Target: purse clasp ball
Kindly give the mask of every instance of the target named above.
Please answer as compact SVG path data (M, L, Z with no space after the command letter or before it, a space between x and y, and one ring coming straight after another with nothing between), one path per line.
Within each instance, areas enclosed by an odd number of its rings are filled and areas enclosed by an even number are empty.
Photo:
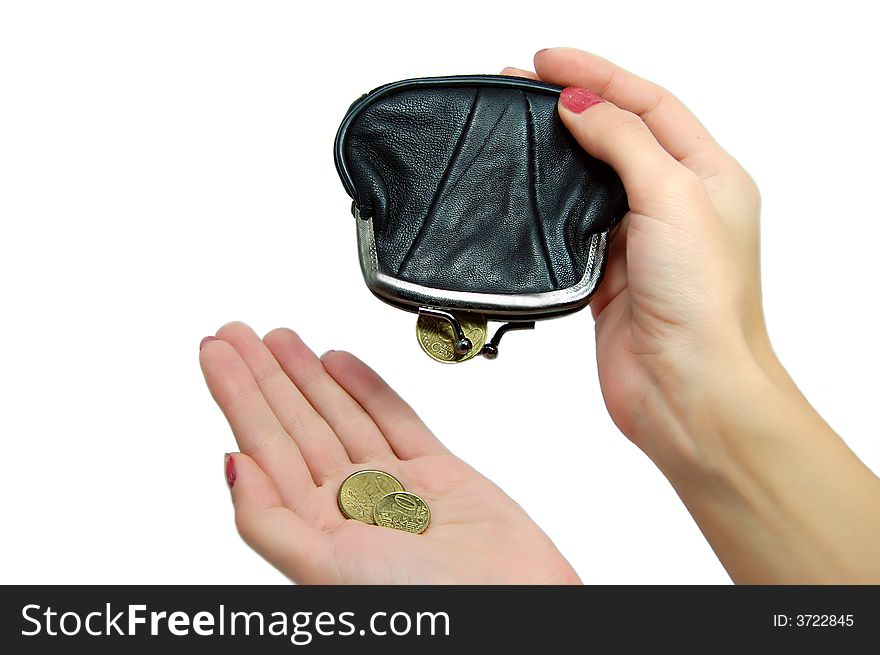
M441 308L424 306L419 308L416 329L417 340L425 353L436 361L447 363L457 363L469 360L479 355L491 360L497 358L501 339L506 332L519 329L531 329L535 327L535 321L505 323L497 329L491 340L487 340L487 319L481 314L470 312L455 312Z

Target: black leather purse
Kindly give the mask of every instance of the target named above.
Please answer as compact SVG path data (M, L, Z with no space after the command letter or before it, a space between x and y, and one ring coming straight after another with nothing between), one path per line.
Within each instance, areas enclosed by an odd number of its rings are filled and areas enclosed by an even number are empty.
M417 337L425 352L438 361L460 362L480 354L494 359L502 335L508 330L534 327L535 321L574 312L586 306L603 276L610 232L628 208L623 185L611 168L585 153L566 130L557 114L558 86L517 77L473 75L415 79L396 82L376 88L353 103L342 122L335 141L335 162L356 219L361 267L367 286L377 297L395 306L418 314ZM487 341L487 319L506 323Z

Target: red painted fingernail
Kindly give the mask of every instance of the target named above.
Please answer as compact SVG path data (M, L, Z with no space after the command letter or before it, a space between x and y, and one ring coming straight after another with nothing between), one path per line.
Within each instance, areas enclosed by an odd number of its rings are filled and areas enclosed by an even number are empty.
M567 109L578 115L590 107L605 102L602 97L584 88L572 86L563 89L560 95L561 104Z
M225 475L227 483L230 489L233 487L236 479L236 470L235 466L234 459L230 453L225 453Z
M207 336L202 339L200 343L199 350L200 350L209 342L215 340L217 340L217 338L213 336Z

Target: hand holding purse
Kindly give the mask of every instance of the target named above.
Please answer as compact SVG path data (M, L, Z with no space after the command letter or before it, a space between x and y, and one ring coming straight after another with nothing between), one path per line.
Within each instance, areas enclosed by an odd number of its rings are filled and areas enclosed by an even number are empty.
M495 359L502 334L509 330L534 327L536 321L570 313L585 307L600 283L604 270L610 233L628 209L622 182L610 167L584 152L564 127L555 107L562 87L519 77L477 75L412 79L384 85L357 99L344 117L335 141L335 163L356 219L360 262L366 285L377 297L395 306L418 314L417 335L424 352L439 362L461 362L478 355ZM505 322L487 341L488 320Z

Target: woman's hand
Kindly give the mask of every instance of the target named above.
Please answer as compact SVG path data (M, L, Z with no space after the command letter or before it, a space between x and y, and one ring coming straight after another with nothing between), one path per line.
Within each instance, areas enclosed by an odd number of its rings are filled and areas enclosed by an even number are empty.
M778 375L780 370L770 347L762 315L759 267L759 196L755 184L738 163L724 151L680 101L665 90L591 54L565 47L540 51L535 58L536 73L507 69L506 74L523 74L568 87L560 99L560 117L584 149L615 168L627 190L630 209L611 242L606 275L590 306L596 321L597 352L600 381L609 412L619 428L659 463L671 464L683 457L698 457L698 446L686 440L665 441L657 428L662 424L667 431L678 418L669 412L680 396L700 393L718 371L743 368L743 362L755 362Z
M246 324L230 323L202 343L200 360L208 386L231 426L241 451L226 462L238 529L247 543L291 579L304 583L390 584L395 583L580 583L577 575L551 542L518 505L491 482L448 451L401 398L377 374L349 353L331 351L319 360L292 330L277 329L261 340ZM346 519L337 507L337 492L342 481L353 471L372 468L388 471L430 505L432 522L424 534L416 535Z
M611 242L606 276L591 304L596 323L597 357L602 391L612 419L668 476L734 580L748 582L880 581L880 483L808 404L773 354L762 315L759 267L759 195L753 182L736 161L722 149L683 104L669 92L594 55L568 48L553 48L535 55L535 72L505 69L504 73L538 78L564 86L559 105L560 117L583 148L615 169L626 187L630 208Z

